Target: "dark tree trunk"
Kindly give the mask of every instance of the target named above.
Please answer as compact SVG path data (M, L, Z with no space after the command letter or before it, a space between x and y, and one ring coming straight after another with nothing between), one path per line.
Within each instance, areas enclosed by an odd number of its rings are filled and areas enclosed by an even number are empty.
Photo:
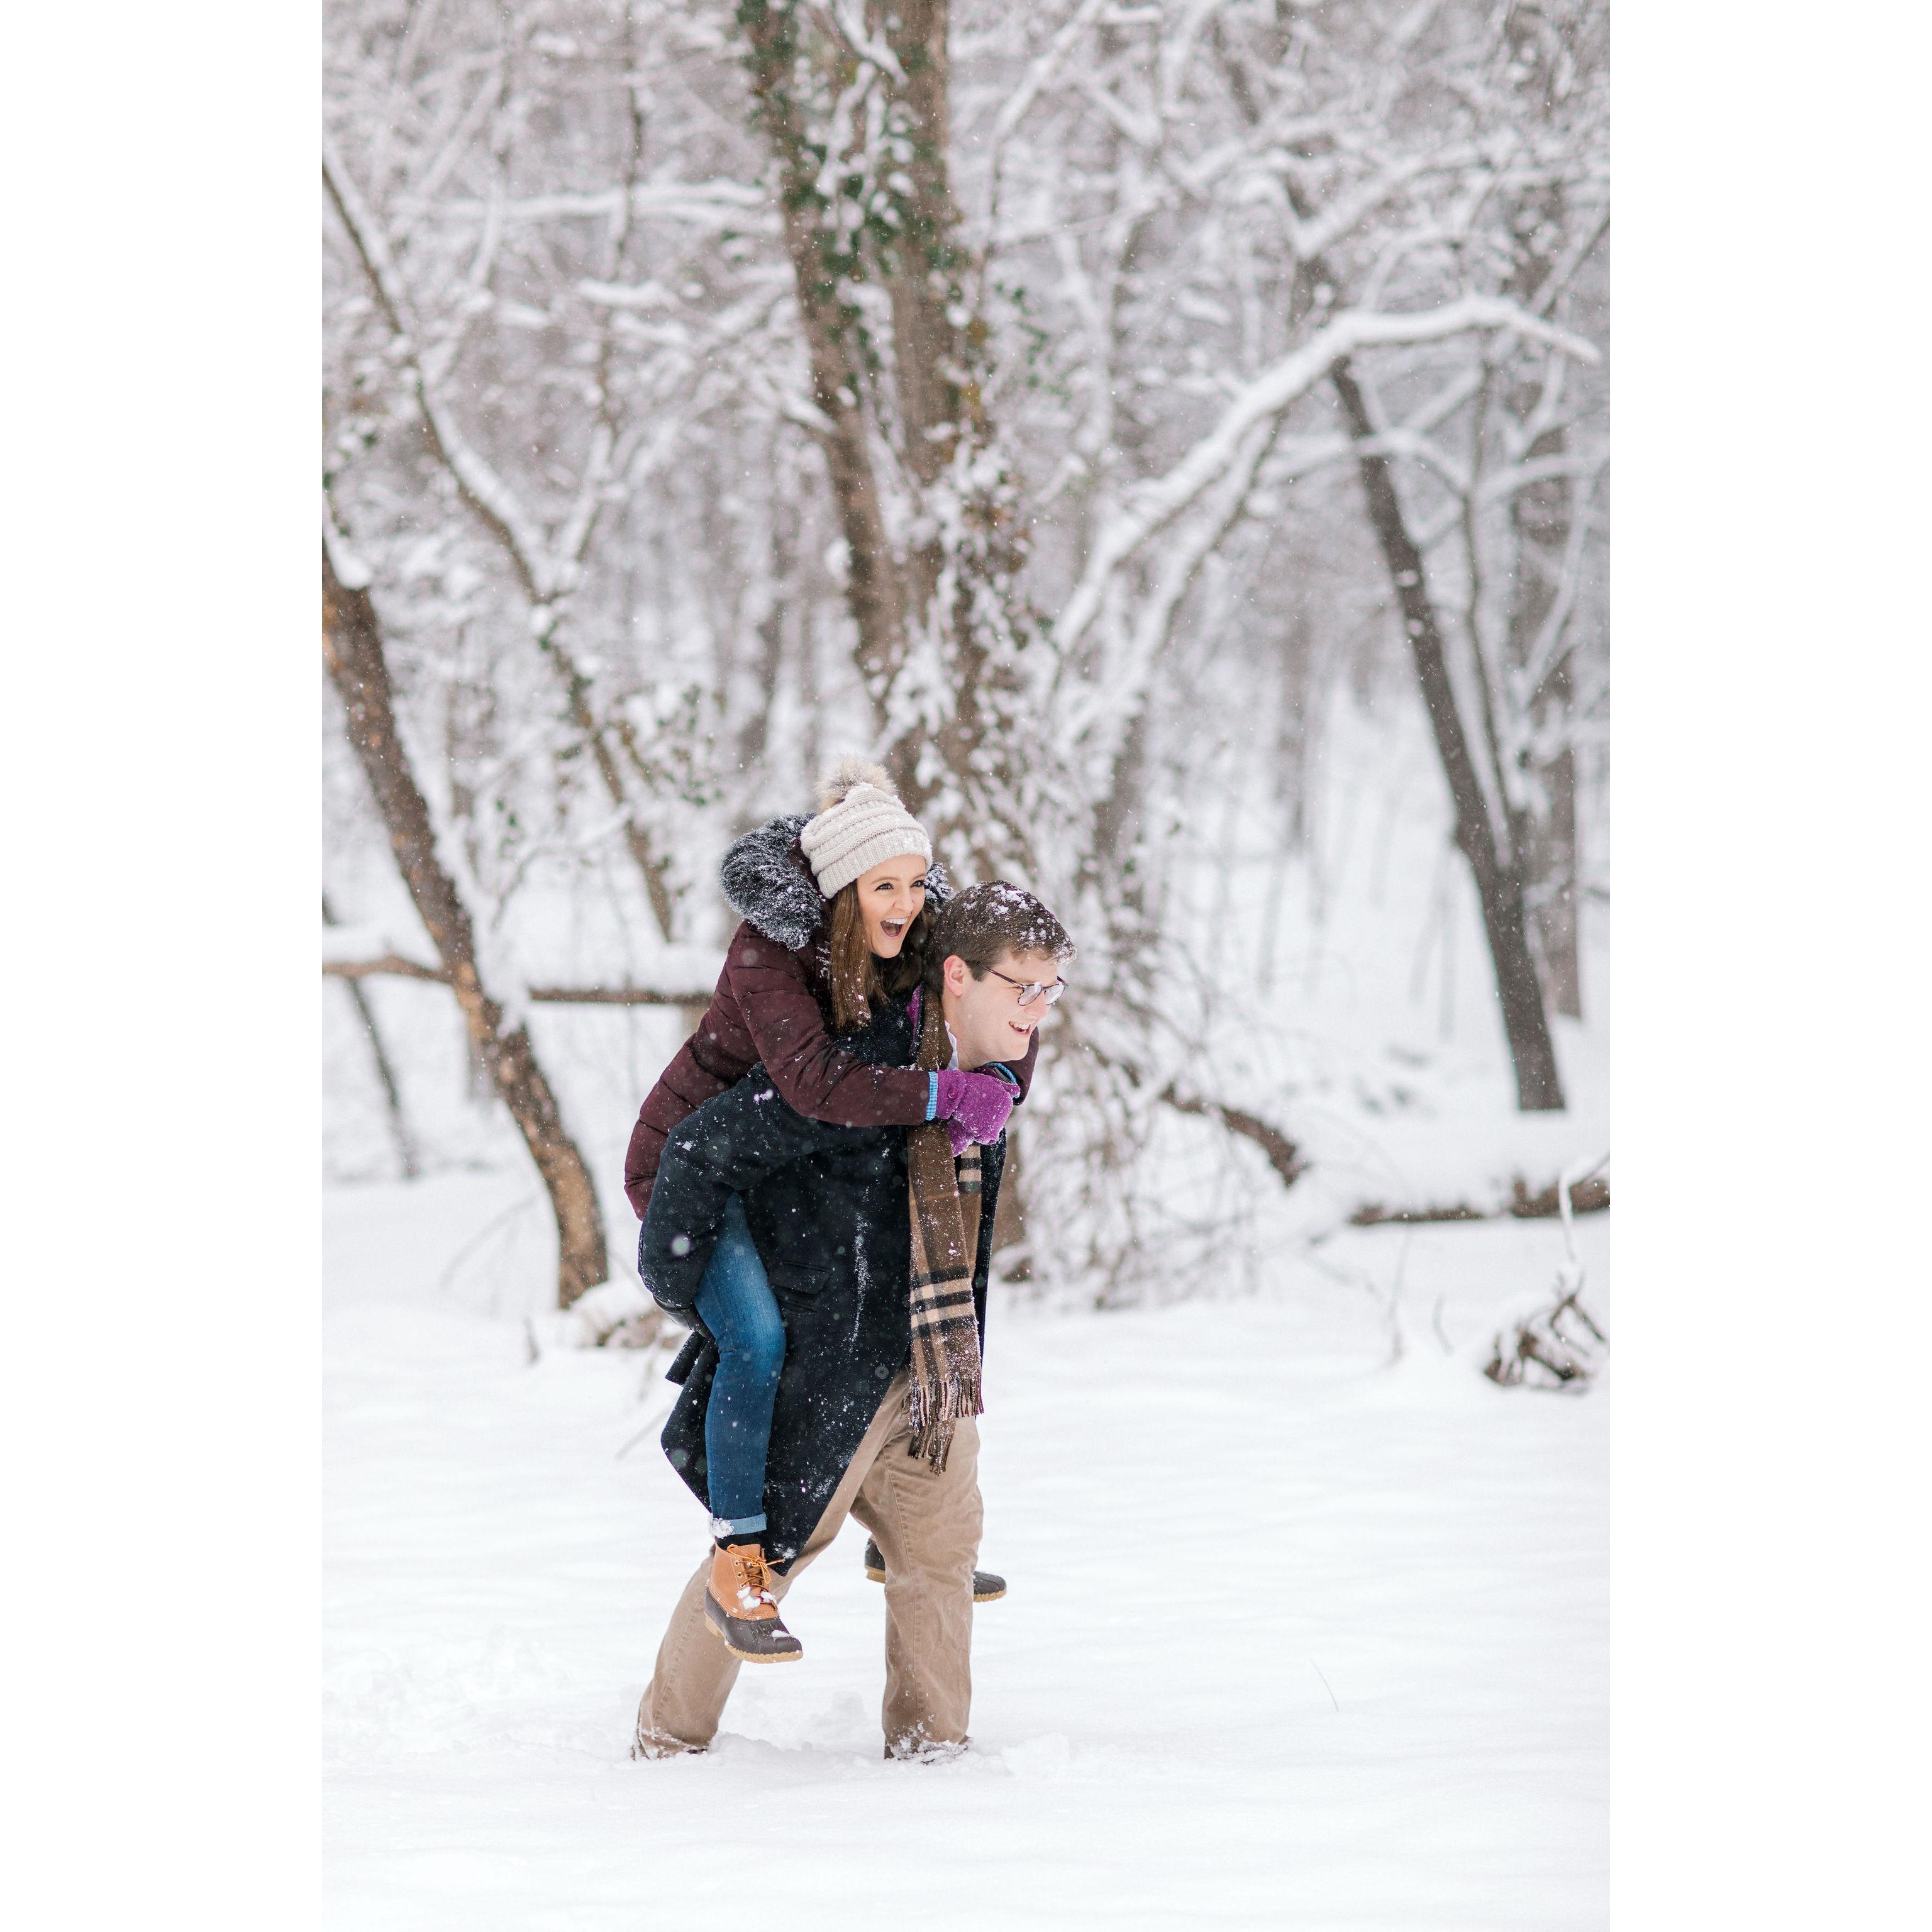
M825 456L846 552L846 598L858 633L856 662L881 727L892 717L894 687L916 645L933 646L948 695L943 716L905 723L881 754L910 809L927 816L938 845L988 874L1025 853L1028 821L1006 803L1018 790L1001 712L1016 702L1010 656L1030 634L1030 617L1015 587L1025 534L1009 502L1004 465L983 466L958 483L958 496L932 510L962 448L992 448L983 392L986 328L972 309L950 170L950 0L902 0L865 10L868 29L886 44L898 70L880 76L886 112L880 138L831 117L853 57L804 0L742 0L736 11L759 123L777 166L782 224L809 362L818 443ZM902 550L890 539L878 454L886 448L898 481L912 486L915 534ZM881 288L891 307L890 394L884 359L865 329L861 296ZM848 195L874 212L865 223L850 224ZM928 747L954 784L933 782ZM826 154L840 158L828 184Z
M1558 1012L1574 1018L1582 1017L1576 904L1578 865L1575 754L1567 744L1536 768L1544 800L1532 831L1528 857L1534 933L1548 999ZM1509 646L1517 667L1526 667L1558 600L1561 573L1571 534L1571 510L1568 482L1551 478L1515 493L1510 506L1516 563L1509 616ZM1560 656L1530 698L1539 726L1568 711L1570 688L1567 656ZM1529 460L1558 454L1564 446L1561 428L1550 430L1525 452ZM1535 398L1527 392L1516 399L1519 414L1527 414Z
M1522 854L1516 850L1514 827L1504 827L1509 855L1504 856L1456 706L1441 629L1428 594L1423 558L1406 526L1388 458L1361 454L1358 465L1370 518L1397 597L1411 654L1454 806L1456 842L1470 863L1474 877L1522 1111L1562 1111L1565 1104L1530 936ZM1372 439L1376 430L1347 358L1332 367L1329 375L1352 436L1360 443ZM1305 314L1320 284L1339 281L1322 258L1313 256L1298 263L1293 293L1294 312ZM1311 212L1290 180L1286 190L1298 216L1306 220ZM1223 49L1223 64L1238 68Z
M468 1032L524 1138L548 1190L560 1235L558 1304L566 1308L584 1292L605 1281L609 1272L602 1220L590 1172L566 1130L525 1027L505 1029L502 1007L479 982L470 914L438 856L428 805L414 778L395 724L391 683L380 624L368 592L344 586L334 572L325 544L322 562L323 654L327 668L346 709L348 736L370 787L405 881L463 1012Z
M778 166L783 226L808 352L814 404L823 422L816 438L826 459L846 552L846 597L859 633L857 662L875 705L880 704L906 652L906 613L867 438L862 398L866 379L850 350L850 331L857 318L849 286L856 279L856 242L844 242L826 220L827 202L818 185L823 159L814 142L806 104L797 94L806 48L794 6L778 0L746 0L738 12L758 114Z
M1372 524L1395 590L1412 656L1454 808L1454 838L1474 874L1522 1111L1562 1111L1565 1103L1535 961L1530 946L1521 854L1500 850L1493 816L1481 787L1451 682L1444 640L1428 591L1423 558L1406 526L1387 457L1364 453L1358 457L1358 470ZM1360 388L1346 359L1335 365L1330 375L1353 436L1364 443L1376 434Z
M1533 932L1547 997L1558 1012L1573 1018L1582 1017L1576 896L1578 875L1575 752L1567 745L1534 769L1544 796L1525 843ZM1509 502L1515 562L1508 623L1508 649L1518 670L1526 669L1562 593L1562 577L1572 535L1573 508L1569 481L1551 476L1514 492ZM1527 305L1537 305L1557 266L1558 243L1568 229L1562 184L1553 182L1526 195L1514 209L1510 224L1518 256L1504 285L1506 292ZM1529 698L1538 731L1568 716L1571 694L1568 656L1558 656ZM1533 416L1543 392L1543 372L1526 358L1507 392L1509 413L1521 424ZM1528 461L1558 455L1566 447L1565 429L1559 423L1547 429L1522 452ZM1520 56L1540 67L1545 51L1526 21L1510 33ZM1553 104L1545 94L1546 116Z
M1577 895L1578 860L1574 752L1566 746L1540 770L1547 799L1547 816L1538 829L1538 897L1535 910L1537 933L1550 1002L1558 1013L1576 1019L1582 1017Z

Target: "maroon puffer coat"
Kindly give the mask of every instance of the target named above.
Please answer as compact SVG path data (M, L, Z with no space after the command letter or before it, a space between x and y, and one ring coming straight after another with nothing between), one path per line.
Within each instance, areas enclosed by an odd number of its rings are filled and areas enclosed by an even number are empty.
M642 1220L669 1132L699 1106L734 1085L760 1062L784 1100L800 1114L824 1122L851 1126L912 1126L926 1120L932 1083L925 1072L866 1064L842 1050L829 1029L821 949L824 902L796 844L802 816L777 818L736 842L728 854L720 874L727 898L742 916L706 1016L646 1097L630 1138L625 1168L625 1192ZM1037 1058L1037 1035L1022 1060L1010 1064L1024 1100ZM935 910L949 896L942 867L928 873L928 904Z

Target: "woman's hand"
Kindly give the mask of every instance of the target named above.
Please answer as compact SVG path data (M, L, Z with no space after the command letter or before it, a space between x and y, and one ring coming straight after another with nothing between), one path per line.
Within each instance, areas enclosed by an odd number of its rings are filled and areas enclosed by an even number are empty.
M936 1119L946 1120L956 1158L971 1143L992 1144L1004 1130L1014 1103L1016 1088L1006 1078L950 1068L938 1072Z

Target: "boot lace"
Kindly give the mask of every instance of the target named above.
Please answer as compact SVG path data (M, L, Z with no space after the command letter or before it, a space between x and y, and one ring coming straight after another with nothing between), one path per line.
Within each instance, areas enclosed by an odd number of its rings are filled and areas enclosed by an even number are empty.
M742 1576L739 1592L740 1600L750 1605L775 1601L767 1586L767 1567L761 1555L746 1555L736 1558Z

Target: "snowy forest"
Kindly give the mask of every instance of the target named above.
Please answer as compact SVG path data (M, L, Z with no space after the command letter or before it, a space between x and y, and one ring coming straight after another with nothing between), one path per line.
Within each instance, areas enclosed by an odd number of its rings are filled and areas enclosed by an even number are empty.
M325 10L322 1029L331 1885L341 1924L614 1928L692 1916L722 1864L793 1923L851 1922L855 1872L880 1895L929 1899L934 1923L1064 1928L1119 1922L1554 1930L1604 1923L1608 1298L1608 20L1600 0L331 0ZM746 1673L714 1745L677 1765L626 1756L652 1644L702 1538L703 1516L654 1441L681 1332L638 1286L625 1144L641 1100L703 1014L734 923L719 862L852 754L884 765L957 883L1003 878L1030 888L1078 948L1015 1118L994 1224L981 1480L984 1561L1011 1598L974 1612L972 1750L938 1786L892 1783L868 1708L881 1594L848 1538L786 1600L809 1654L798 1670ZM974 1847L971 1884L937 1898L922 1848L942 1788L950 1840Z
M326 944L328 1174L349 1180L528 1162L542 1184L564 1303L628 1266L617 1164L635 1106L706 997L731 921L715 880L724 846L771 812L807 808L818 770L850 749L880 757L958 878L1012 878L1059 909L1081 950L1016 1147L1005 1278L1106 1306L1266 1274L1271 1258L1354 1217L1520 1210L1604 1144L1600 956L1606 918L1606 20L1592 4L974 3L334 0L328 10L326 153Z

